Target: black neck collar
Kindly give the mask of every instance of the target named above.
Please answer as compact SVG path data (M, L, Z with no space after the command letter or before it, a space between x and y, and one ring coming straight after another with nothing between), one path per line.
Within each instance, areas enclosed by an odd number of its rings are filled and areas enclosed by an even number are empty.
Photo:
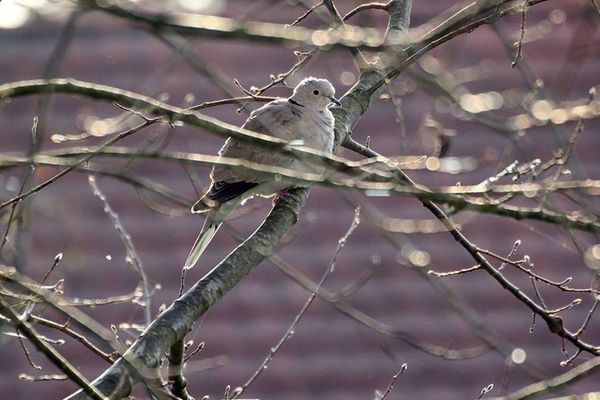
M305 107L304 105L298 102L291 98L288 98L288 101L293 104L297 106L304 107Z

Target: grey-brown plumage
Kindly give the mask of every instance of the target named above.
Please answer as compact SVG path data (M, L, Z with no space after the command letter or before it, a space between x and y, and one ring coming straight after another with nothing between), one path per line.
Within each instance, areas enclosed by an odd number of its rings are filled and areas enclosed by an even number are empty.
M334 118L328 108L333 103L340 105L339 101L334 98L335 90L327 80L314 78L306 78L297 85L291 97L287 99L276 100L252 112L242 128L276 137L330 154L332 153L334 136L333 131ZM185 268L191 268L197 261L228 214L246 200L256 195L269 197L283 190L303 185L286 179L274 179L270 173L238 169L229 166L216 164L211 171L211 187L192 208L192 213L206 213L205 223L185 263ZM323 173L324 169L291 157L229 138L221 149L219 155L224 157L243 159L265 165L281 167L299 172Z

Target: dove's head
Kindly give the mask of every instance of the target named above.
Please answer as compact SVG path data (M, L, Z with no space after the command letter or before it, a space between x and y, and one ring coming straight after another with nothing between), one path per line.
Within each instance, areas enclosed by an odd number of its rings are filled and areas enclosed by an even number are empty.
M331 83L327 80L310 77L302 80L295 88L291 99L303 106L319 111L327 109L331 103L341 106L341 103L334 97L335 93L335 89Z

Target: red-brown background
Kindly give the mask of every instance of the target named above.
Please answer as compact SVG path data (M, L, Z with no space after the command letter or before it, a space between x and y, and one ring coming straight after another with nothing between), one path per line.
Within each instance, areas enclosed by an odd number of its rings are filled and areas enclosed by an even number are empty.
M267 399L369 399L385 387L402 362L409 368L398 380L390 398L434 399L475 399L482 388L493 382L497 388L490 394L499 395L504 381L513 390L533 380L517 369L507 370L504 357L494 351L467 361L445 361L422 352L396 339L382 336L339 313L329 304L316 300L289 340L244 397ZM57 252L65 255L52 279L64 278L66 296L93 298L128 293L137 286L137 275L124 263L125 249L82 174L73 173L34 196L30 222L33 230L24 273L39 280ZM227 385L242 385L283 334L309 294L268 262L263 262L200 321L188 338L206 342L206 348L192 360L187 375L192 395L219 398ZM76 34L57 75L116 86L153 96L165 92L171 104L181 104L185 95L191 92L199 102L223 97L210 81L196 72L153 35L98 11L78 19ZM481 343L424 279L396 262L396 251L364 220L338 258L336 270L326 287L335 291L354 281L362 269L374 261L379 264L372 278L349 302L383 322L425 340L460 350ZM597 16L587 1L548 1L529 10L530 25L545 19L554 7L566 6L566 22L554 26L545 39L524 46L525 58L543 79L549 92L559 100L585 97L590 86L598 84L600 52ZM202 223L196 216L168 217L151 212L140 203L132 186L102 177L98 182L132 237L151 281L163 285L152 299L154 314L162 302L168 304L177 296L180 267ZM489 216L459 215L465 234L481 247L507 254L516 238L524 241L519 254L530 254L539 273L557 280L573 275L573 285L588 286L591 276L562 229L542 223ZM534 333L529 333L531 313L482 271L446 281L480 314L483 321L526 352L528 359L547 377L563 372L561 342L539 321ZM329 264L338 241L351 221L353 210L334 189L317 187L279 255L316 281ZM376 100L352 132L357 141L371 137L371 147L387 155L429 154L432 146L416 135L423 116L434 111L433 98L418 89L401 101L408 137L401 140L393 104ZM296 60L291 50L282 46L220 40L191 39L190 44L199 57L248 86L267 84L269 75L287 70ZM486 25L435 50L435 55L453 69L472 67L488 59L485 78L467 86L475 92L522 87L522 79L494 33ZM0 31L0 82L39 78L65 21L37 17L19 29ZM30 368L16 340L11 339L1 348L0 399L59 398L76 389L72 383L28 383L17 380L18 373L38 374ZM26 152L37 100L22 98L0 106L0 151ZM448 155L481 157L486 149L502 155L508 140L476 123L459 121L446 114L435 116L457 132ZM108 118L120 112L112 106L80 98L53 96L43 150L59 147L47 140L51 133L76 133L75 118L82 112ZM432 256L429 268L442 271L471 266L472 260L446 233L410 235L413 242ZM354 71L350 55L343 51L319 54L298 76L314 75L331 79L340 95L350 88L340 81L341 72ZM137 162L132 171L164 183L192 200L195 194L182 167L164 162ZM550 127L529 130L511 160L549 159L556 145ZM222 141L197 129L176 128L168 149L214 154ZM598 178L598 122L588 121L575 150L585 177ZM478 171L457 176L411 171L416 181L431 184L477 183L496 172L497 160L482 164ZM432 218L416 200L404 196L370 200L393 217L412 219ZM188 278L188 282L201 277L237 244L223 229ZM105 325L142 321L142 309L129 305L99 307L89 312ZM58 348L91 380L107 366L76 343ZM292 21L302 10L276 1L251 18L284 23ZM269 200L255 200L249 205L255 212L232 223L246 236L256 228L268 210ZM412 25L419 25L456 2L414 1ZM240 125L246 117L230 105L206 110L206 114ZM254 2L229 0L220 15L242 17ZM354 18L355 24L385 27L384 14L373 12ZM583 320L590 300L586 298L583 306L564 315L566 322L575 328ZM11 176L21 179L24 171L0 170L0 187L4 198L12 197L6 186ZM517 35L520 19L516 15L496 23L501 32ZM547 301L552 307L566 304L572 297L547 289ZM597 374L578 383L573 392L598 389ZM592 321L584 338L593 343L600 342L598 321ZM38 180L50 177L56 170L39 167L35 173ZM158 128L152 128L123 143L132 146ZM573 123L557 127L563 139L574 129ZM340 11L346 12L359 2L337 1ZM47 367L43 373L57 372L36 353L33 359ZM529 291L528 277L509 275ZM591 236L576 234L585 246L595 243ZM288 95L289 89L273 89L272 95ZM318 19L311 15L305 24L317 27ZM205 185L207 170L196 168ZM200 370L216 362L224 365L204 371ZM575 35L576 29L588 29L583 37ZM575 363L590 358L584 354ZM572 89L565 93L566 82Z

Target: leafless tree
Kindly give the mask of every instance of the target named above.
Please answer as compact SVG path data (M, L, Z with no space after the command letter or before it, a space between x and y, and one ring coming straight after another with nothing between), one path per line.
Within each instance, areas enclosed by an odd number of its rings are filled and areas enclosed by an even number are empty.
M406 381L427 385L432 377L411 372L411 363L389 343L396 340L452 370L474 358L500 359L495 382L479 381L456 385L447 398L525 399L534 397L584 399L600 397L600 390L580 381L600 366L600 339L596 315L600 261L597 164L599 103L594 88L600 57L597 43L600 9L597 1L509 0L430 1L391 0L386 3L322 0L204 2L219 8L220 16L186 10L187 2L124 1L34 2L3 0L0 10L60 18L61 30L49 55L34 55L43 68L38 80L3 79L0 85L0 119L5 130L14 129L17 108L28 115L32 134L1 150L0 313L5 354L25 358L34 370L59 370L59 374L18 371L11 378L54 385L65 379L78 386L67 399L145 397L156 399L189 399L203 397L202 384L187 384L202 373L188 368L210 343L196 341L199 320L229 292L246 290L237 286L257 265L268 262L305 290L303 307L288 311L290 322L256 365L247 380L222 388L226 399L244 398L294 336L317 302L376 334L381 359L394 361L374 398L418 397ZM281 176L312 185L279 197L253 234L233 222L225 234L240 244L202 276L181 271L184 253L194 238L176 238L181 248L160 245L169 262L161 268L181 275L165 290L136 244L143 240L128 232L128 221L142 218L122 212L103 183L122 182L137 192L136 207L197 222L187 211L207 182L199 175L219 163ZM78 260L60 253L42 268L39 248L30 238L39 223L36 206L50 213L56 204L41 196L49 190L65 200L82 187L110 224L137 282L131 293L112 292L101 298L74 298L68 294ZM198 92L179 99L158 83L172 66L149 77L140 90L129 90L134 84L110 85L62 75L61 66L88 23L100 22L125 25L138 35L150 37L170 49L169 63L184 63L188 75L209 81L217 100ZM252 108L282 95L309 73L322 73L348 87L334 111L336 154L332 157L225 122L223 106L234 105L242 120ZM435 326L447 340L439 343L434 332L416 332L399 316L399 327L363 310L382 299L362 295L381 270L407 270L430 286L445 308L436 315L454 311L471 340L452 340L441 320ZM296 265L313 261L289 260L278 252L296 246L295 254L315 258L293 238L304 234L295 228L312 187L327 189L327 200L312 207L329 212L328 223L314 222L331 237L331 252L317 280ZM295 54L296 60L281 71L267 68L253 74L259 81L236 80L225 55L195 51L207 40L248 49L248 60L260 45ZM233 159L217 158L214 145L227 137L327 167L325 177ZM518 335L505 335L493 309L482 310L484 292L455 290L480 285L505 289L490 296L514 309ZM360 271L343 270L344 252L357 246L388 246L385 263L376 252ZM544 350L554 357L535 359L520 344L524 336L541 332L555 340ZM101 376L91 380L64 350L84 346ZM52 132L61 115L55 101L87 105L67 122L71 133ZM157 168L138 170L137 165L166 165L187 178L187 187L162 182ZM381 125L386 132L366 129L361 119L383 108L393 111ZM126 323L112 326L97 310L119 306ZM555 76L535 57L555 51ZM555 253L529 244L530 232L542 237ZM241 220L256 218L252 203L240 212ZM414 305L428 303L427 297L406 299L406 294L393 294ZM487 58L485 48L493 43L505 53ZM93 237L80 246L90 252L102 239ZM410 24L411 9L427 10L432 9ZM82 173L87 179L85 187L67 179ZM558 48L559 35L571 37L567 48ZM162 236L160 225L144 228ZM15 33L33 29L26 21ZM471 45L476 55L461 57ZM347 362L361 364L349 351ZM469 148L469 153L452 153L455 148ZM238 326L240 341L244 341L244 326ZM510 222L521 231L501 228ZM204 153L189 150L191 141ZM359 243L352 240L365 227ZM0 53L17 51L8 45ZM330 285L333 276L346 277ZM398 213L404 207L415 215ZM26 46L15 39L10 46ZM114 274L112 280L130 279Z

